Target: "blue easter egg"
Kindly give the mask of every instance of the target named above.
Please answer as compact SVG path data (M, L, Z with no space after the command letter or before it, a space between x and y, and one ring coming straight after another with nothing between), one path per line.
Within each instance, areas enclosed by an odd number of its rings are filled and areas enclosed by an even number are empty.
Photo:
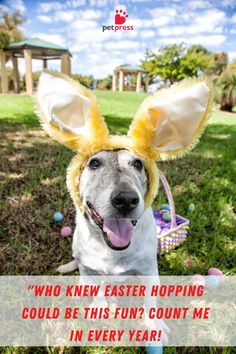
M170 206L167 204L162 204L161 209L166 210L170 210Z
M146 346L145 349L147 354L161 354L163 353L163 349L162 345L158 346Z
M210 275L206 277L206 288L212 289L216 288L220 285L220 281L219 276L211 275Z
M54 221L59 222L63 220L63 216L60 212L56 212L56 214L55 212L53 217Z

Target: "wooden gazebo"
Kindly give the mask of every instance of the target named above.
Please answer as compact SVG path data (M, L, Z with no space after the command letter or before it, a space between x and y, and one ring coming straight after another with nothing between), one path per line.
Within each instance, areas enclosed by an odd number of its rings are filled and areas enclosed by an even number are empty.
M119 86L119 90L121 93L124 89L124 85L126 75L135 75L137 76L136 85L136 92L140 92L142 87L142 76L145 76L145 89L147 92L148 80L148 76L146 71L142 68L137 66L133 66L125 64L117 67L114 69L112 83L112 90L116 92L117 80L117 76L119 76L119 83L118 88Z
M59 46L37 38L32 38L16 42L11 44L3 50L0 51L0 65L1 75L2 93L8 93L8 83L6 67L6 60L9 56L12 60L13 64L13 70L14 92L18 94L20 90L19 83L18 58L24 58L25 62L25 69L26 91L27 94L32 94L33 90L32 65L32 59L41 59L43 62L43 68L47 68L47 61L50 60L61 59L61 72L70 75L71 71L71 61L70 63L71 54L68 49Z

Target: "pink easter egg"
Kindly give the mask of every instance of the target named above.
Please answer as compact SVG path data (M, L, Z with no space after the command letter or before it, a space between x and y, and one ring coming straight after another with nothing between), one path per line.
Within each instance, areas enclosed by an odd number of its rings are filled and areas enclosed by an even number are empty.
M217 268L210 268L208 271L208 275L223 276L224 275L222 271L221 271Z
M61 231L61 236L66 237L70 236L72 234L72 230L71 227L67 226L66 226L62 228Z
M201 285L205 286L205 279L202 275L198 274L195 274L192 278L192 284L195 285Z
M220 276L219 277L220 282L224 282L225 278L225 277L222 271L217 268L210 268L208 271L208 275Z

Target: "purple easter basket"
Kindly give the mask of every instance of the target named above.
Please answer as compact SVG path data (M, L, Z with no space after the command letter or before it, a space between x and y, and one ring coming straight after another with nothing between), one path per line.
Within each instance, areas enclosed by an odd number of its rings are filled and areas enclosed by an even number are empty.
M184 242L187 236L187 230L189 229L189 225L190 221L187 219L177 214L176 215L174 202L170 187L163 173L159 169L159 177L161 182L163 186L168 200L170 217L169 221L163 219L163 214L168 210L160 210L154 209L153 212L156 221L157 227L158 252L158 254L162 255L178 246L183 242Z

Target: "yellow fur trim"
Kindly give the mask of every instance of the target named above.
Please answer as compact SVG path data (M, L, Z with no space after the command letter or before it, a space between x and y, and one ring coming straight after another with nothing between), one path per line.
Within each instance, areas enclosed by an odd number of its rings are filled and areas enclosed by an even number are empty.
M126 136L110 136L106 143L102 142L90 142L88 145L84 146L84 150L80 150L80 151L72 160L68 168L67 173L67 186L69 190L75 205L79 206L82 211L83 207L82 201L79 194L79 182L82 170L86 164L90 157L101 151L123 149L129 150L134 152L138 157L142 159L146 170L148 175L148 191L145 197L145 207L147 208L151 206L154 199L157 193L158 189L159 182L156 164L154 160L147 159L143 154L136 150L132 146L132 141Z

